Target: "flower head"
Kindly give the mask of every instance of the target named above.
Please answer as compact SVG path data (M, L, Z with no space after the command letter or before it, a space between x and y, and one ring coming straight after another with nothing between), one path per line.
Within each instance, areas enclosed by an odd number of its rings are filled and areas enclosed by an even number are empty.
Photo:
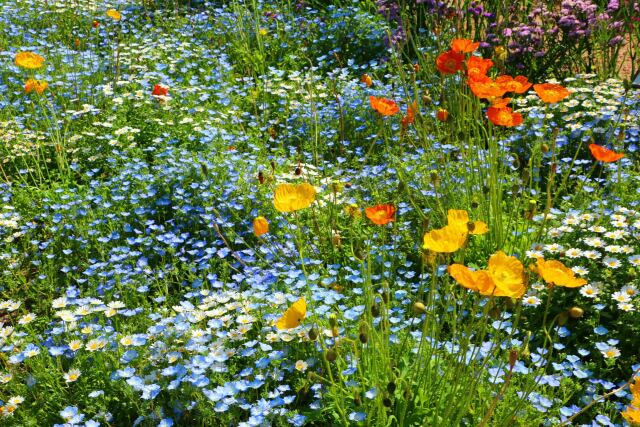
M286 310L281 317L277 320L276 324L276 328L282 330L287 329L291 329L299 326L304 318L306 317L306 302L304 297L301 297Z
M450 50L439 55L436 60L436 66L439 71L444 74L453 74L459 71L463 68L464 55Z
M522 115L519 113L514 113L511 108L507 107L498 108L492 106L487 109L487 116L490 121L495 125L499 126L512 127L520 125L523 121Z
M470 222L467 211L463 210L448 210L448 224L443 228L431 231L425 234L423 238L423 248L436 252L443 253L452 253L463 247L469 234L483 234L487 232L488 228L486 223L480 221Z
M378 225L385 225L390 222L395 221L395 214L396 210L393 204L381 204L371 207L365 209L365 214L369 220Z
M378 112L384 116L390 116L399 113L400 109L397 104L393 100L384 98L380 98L373 96L369 97L371 107Z
M556 84L548 83L538 84L532 85L535 91L543 102L548 103L556 103L570 95L570 92L565 88L560 85Z
M290 212L300 210L308 207L315 201L316 195L316 190L311 184L307 183L295 184L281 184L276 187L273 201L276 209L281 212Z
M599 145L595 144L590 144L589 148L593 156L596 160L601 161L606 163L615 162L619 160L626 155L623 153L618 153Z
M481 42L474 42L469 39L454 39L451 44L451 51L459 53L470 53L476 50L479 46Z
M39 96L48 88L48 84L46 81L33 79L28 79L25 83L24 90L28 94L32 92L36 92Z
M115 21L119 21L122 17L121 13L118 11L114 9L109 9L108 11L107 9L106 15L111 18Z
M489 296L502 296L514 298L521 298L524 294L526 289L524 275L524 267L518 259L512 256L507 256L503 251L499 251L491 256L489 260L488 270L472 271L465 266L460 264L451 264L448 269L449 273L459 284L472 290L477 291L482 295Z
M169 87L162 84L155 84L152 93L153 96L166 96L168 95Z
M30 52L18 52L15 57L15 64L22 68L33 70L41 68L43 66L45 59L41 56L37 54Z
M555 260L545 261L542 257L538 257L536 265L531 267L547 284L568 287L572 288L582 286L588 283L585 279L576 278L574 272L559 261Z

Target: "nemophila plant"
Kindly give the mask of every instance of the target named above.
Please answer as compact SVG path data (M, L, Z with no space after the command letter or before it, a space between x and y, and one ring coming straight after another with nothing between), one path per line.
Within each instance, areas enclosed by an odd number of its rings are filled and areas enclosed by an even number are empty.
M0 30L6 66L1 69L0 150L0 414L2 424L79 426L266 425L623 425L637 422L637 333L638 93L626 84L589 75L578 60L554 64L557 78L576 65L582 74L562 80L532 78L534 69L513 72L515 53L484 34L507 22L504 12L490 4L398 3L246 2L84 2L22 0L0 5ZM597 45L598 24L577 14L572 25L592 31L577 39ZM557 18L573 19L564 2ZM635 21L615 12L628 30Z

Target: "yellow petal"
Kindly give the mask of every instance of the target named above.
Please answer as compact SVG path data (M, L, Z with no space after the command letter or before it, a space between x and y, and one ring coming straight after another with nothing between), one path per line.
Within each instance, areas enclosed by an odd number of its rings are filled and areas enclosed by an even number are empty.
M469 221L468 211L464 210L457 210L450 209L448 212L448 225L455 225L466 228Z
M473 222L473 230L469 231L469 234L475 235L479 235L487 233L489 231L488 226L485 222L480 221L477 221Z
M505 296L515 298L519 298L523 296L526 290L524 274L524 266L518 259L512 256L507 256L504 252L500 251L490 257L488 270L496 289L494 293L495 296Z
M448 253L454 252L461 248L466 242L467 233L462 231L460 227L449 225L443 228L431 231L425 234L423 240L423 248L431 250L435 252Z
M312 204L316 196L316 192L314 187L306 182L298 185L288 184L280 184L276 189L274 195L274 205L277 210L281 212L290 212L306 208Z
M280 330L291 329L299 326L306 315L306 302L304 297L301 297L286 310L284 314L280 317L276 323L276 328Z

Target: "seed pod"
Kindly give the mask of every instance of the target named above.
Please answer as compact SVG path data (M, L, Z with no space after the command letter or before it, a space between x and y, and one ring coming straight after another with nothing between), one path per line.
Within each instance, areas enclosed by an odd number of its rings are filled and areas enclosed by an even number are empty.
M326 360L330 362L334 362L337 358L337 353L335 349L333 348L332 348L328 350L325 355Z
M584 313L584 311L582 308L575 306L573 307L571 307L568 312L570 317L574 319L580 318L583 317Z

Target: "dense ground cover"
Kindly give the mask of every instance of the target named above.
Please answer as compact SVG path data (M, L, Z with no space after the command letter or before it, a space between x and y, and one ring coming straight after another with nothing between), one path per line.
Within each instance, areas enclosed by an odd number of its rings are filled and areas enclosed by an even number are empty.
M637 2L534 2L507 8L498 1L445 3L428 1L266 2L17 0L0 4L0 142L0 268L0 424L22 426L413 425L444 426L624 425L640 423L640 318L640 169L640 91L617 75L626 54L637 59L640 15Z

